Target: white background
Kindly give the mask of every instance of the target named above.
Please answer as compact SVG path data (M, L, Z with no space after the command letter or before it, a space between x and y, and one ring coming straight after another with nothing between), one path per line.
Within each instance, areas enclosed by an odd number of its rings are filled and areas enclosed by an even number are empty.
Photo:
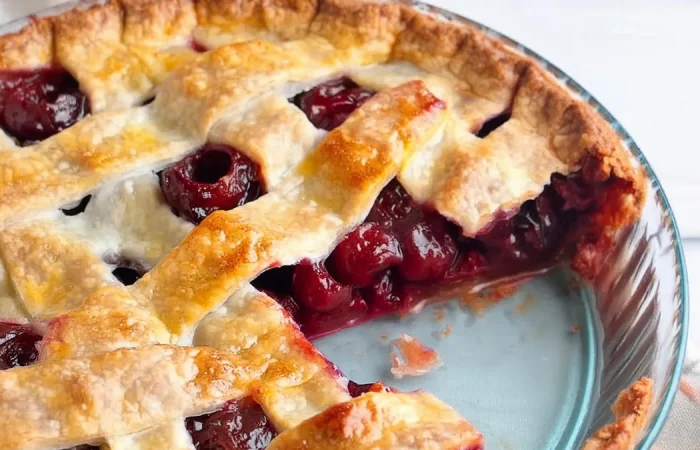
M428 2L461 14L491 27L522 43L554 63L588 90L623 124L649 159L670 199L684 237L691 284L700 276L700 148L698 141L700 124L700 1L687 0L474 0L433 0ZM61 4L64 0L0 0L0 24L51 5ZM700 346L700 303L692 293L690 353ZM676 427L680 413L676 412L660 443L662 448L680 448L686 445L669 441L673 433L669 429L688 429L687 425ZM684 410L686 404L676 405L675 411Z

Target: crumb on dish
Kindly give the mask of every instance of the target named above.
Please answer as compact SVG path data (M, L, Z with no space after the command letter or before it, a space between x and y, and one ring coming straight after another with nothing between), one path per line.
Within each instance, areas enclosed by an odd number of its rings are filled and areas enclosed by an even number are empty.
M444 320L446 316L446 312L445 307L444 305L437 305L434 311L433 315L436 322L440 322Z
M486 309L504 299L511 296L516 293L521 283L514 283L510 284L505 284L488 289L475 292L468 292L463 295L461 301L462 306L465 306L469 308L474 312L476 316L481 317Z
M415 338L403 332L401 337L391 341L392 349L390 354L392 365L391 371L396 379L400 379L406 376L422 376L439 367L443 364L437 351L425 345Z
M615 418L614 422L604 426L595 432L585 443L581 450L631 450L638 439L639 433L646 422L653 396L653 381L645 377L637 381L627 389L621 392L612 407Z
M444 339L450 336L452 332L452 326L450 323L446 323L444 328L443 329L434 331L432 334L435 339Z

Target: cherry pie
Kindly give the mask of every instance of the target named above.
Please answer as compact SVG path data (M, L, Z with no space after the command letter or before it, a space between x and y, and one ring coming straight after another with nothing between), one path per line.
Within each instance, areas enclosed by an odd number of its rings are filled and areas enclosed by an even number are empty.
M339 449L482 449L483 437L451 408L425 392L402 393L381 384L359 385L347 380L309 341L385 314L404 314L481 285L531 276L568 258L581 277L594 277L619 228L636 222L645 199L645 180L605 121L529 59L473 28L435 18L402 4L339 0L117 0L34 19L21 31L0 38L0 251L0 382L0 448L5 449ZM625 405L620 424L589 447L615 449L630 445L644 421L650 395ZM637 388L648 395L652 387L645 379Z

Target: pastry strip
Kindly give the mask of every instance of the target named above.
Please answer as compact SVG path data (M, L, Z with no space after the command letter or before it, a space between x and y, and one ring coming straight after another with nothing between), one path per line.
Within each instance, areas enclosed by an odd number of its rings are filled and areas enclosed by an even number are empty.
M196 415L215 410L229 400L242 397L250 380L245 364L232 355L210 349L167 346L151 346L137 349L125 349L86 358L44 362L31 367L19 368L0 372L0 423L12 433L0 433L0 447L5 449L20 448L30 450L53 449L57 447L69 447L97 440L105 436L115 436L138 432L179 417ZM39 386L33 382L38 379L43 380Z

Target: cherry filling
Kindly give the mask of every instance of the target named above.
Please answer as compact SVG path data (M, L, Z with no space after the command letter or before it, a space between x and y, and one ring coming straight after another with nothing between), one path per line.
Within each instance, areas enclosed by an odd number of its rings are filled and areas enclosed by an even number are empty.
M368 222L361 225L343 239L336 247L328 259L328 263L337 279L343 283L360 287L372 284L375 280L376 274L384 271L390 267L397 265L403 261L403 255L398 239L381 225L372 222Z
M464 238L459 228L430 208L416 204L396 179L389 183L378 196L365 222L343 238L324 262L303 261L295 266L271 269L253 283L258 287L267 291L282 304L297 321L308 338L315 338L387 313L405 313L439 286L448 286L479 277L494 279L545 266L587 232L574 227L580 214L600 207L607 185L582 171L568 176L555 174L539 196L524 203L518 210L499 213L496 219L473 238Z
M38 354L36 344L43 338L34 331L30 325L2 322L0 322L0 370L10 369L10 368L29 365L36 362Z
M53 68L33 71L4 72L0 74L0 126L21 145L30 145L45 139L74 124L90 112L89 103L85 95L80 92L77 81L68 73L62 70Z
M292 280L292 292L295 299L311 311L322 313L327 312L348 304L352 298L352 291L350 286L342 284L335 280L329 273L323 263L317 263L306 260L296 265Z
M247 397L242 399L228 402L222 409L214 413L186 419L186 426L192 438L195 448L199 450L263 450L268 446L277 433L260 406L251 397Z
M290 101L302 110L316 127L329 131L341 125L353 111L374 95L375 92L367 88L361 87L347 77L342 77L319 85L309 90L296 95Z
M208 51L209 49L207 46L193 39L190 43L190 46L195 52L200 53L204 53Z
M207 144L196 152L188 156L173 166L163 171L161 175L161 189L166 200L177 214L194 223L198 223L211 213L218 210L229 210L256 199L264 193L260 179L258 166L234 148L220 144Z

